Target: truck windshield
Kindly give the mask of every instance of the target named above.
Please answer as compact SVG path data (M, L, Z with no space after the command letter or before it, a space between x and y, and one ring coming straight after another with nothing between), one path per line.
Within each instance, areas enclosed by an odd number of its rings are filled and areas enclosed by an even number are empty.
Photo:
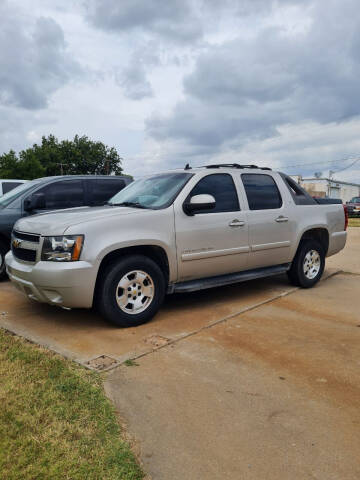
M352 197L351 203L360 203L360 197L354 197L353 199Z
M32 189L34 185L40 183L40 180L34 180L20 185L9 192L0 197L0 208L3 208L7 206L26 191Z
M191 177L192 173L167 173L152 176L137 180L129 185L109 200L108 205L132 206L140 208L160 209L168 207L175 199L184 186Z

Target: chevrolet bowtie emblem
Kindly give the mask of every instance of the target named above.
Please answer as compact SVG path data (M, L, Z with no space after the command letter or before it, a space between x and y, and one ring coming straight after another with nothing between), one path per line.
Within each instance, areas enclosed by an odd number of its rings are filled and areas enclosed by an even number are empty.
M14 239L12 243L12 244L15 248L19 248L22 242L21 240L15 239Z

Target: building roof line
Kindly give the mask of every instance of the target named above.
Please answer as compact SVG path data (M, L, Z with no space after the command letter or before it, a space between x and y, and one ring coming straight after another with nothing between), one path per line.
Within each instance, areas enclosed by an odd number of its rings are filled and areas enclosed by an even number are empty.
M360 187L360 184L358 183L348 182L340 180L332 179L330 179L326 177L318 178L314 177L312 178L301 178L302 181L312 181L325 180L332 183L336 183L341 184L350 185L358 187Z

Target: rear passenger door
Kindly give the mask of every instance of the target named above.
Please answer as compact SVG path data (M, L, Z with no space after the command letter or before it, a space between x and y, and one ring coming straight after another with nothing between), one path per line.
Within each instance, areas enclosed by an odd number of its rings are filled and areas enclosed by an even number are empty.
M124 179L118 178L112 178L106 179L86 179L85 181L87 192L87 204L91 206L99 206L103 205L126 186Z
M270 174L250 173L241 175L241 179L244 187L248 203L248 212L249 240L250 249L249 260L249 268L255 268L281 264L290 262L290 248L294 232L294 225L293 221L290 217L290 210L285 199L282 195L274 177Z

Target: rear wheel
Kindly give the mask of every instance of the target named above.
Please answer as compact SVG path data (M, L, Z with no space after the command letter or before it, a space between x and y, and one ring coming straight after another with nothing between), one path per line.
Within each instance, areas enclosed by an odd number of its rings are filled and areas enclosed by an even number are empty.
M325 253L321 244L315 240L303 240L301 243L288 273L289 280L295 285L305 288L309 288L316 284L320 279L323 273L325 265Z
M6 242L0 241L0 280L3 280L6 276L5 257L6 254L9 250L9 246L8 246L4 243Z
M165 294L165 281L163 273L157 264L149 258L141 255L133 255L120 260L106 269L103 275L97 296L97 305L102 315L107 319L116 325L122 327L128 327L137 326L147 322L157 313L163 301Z

